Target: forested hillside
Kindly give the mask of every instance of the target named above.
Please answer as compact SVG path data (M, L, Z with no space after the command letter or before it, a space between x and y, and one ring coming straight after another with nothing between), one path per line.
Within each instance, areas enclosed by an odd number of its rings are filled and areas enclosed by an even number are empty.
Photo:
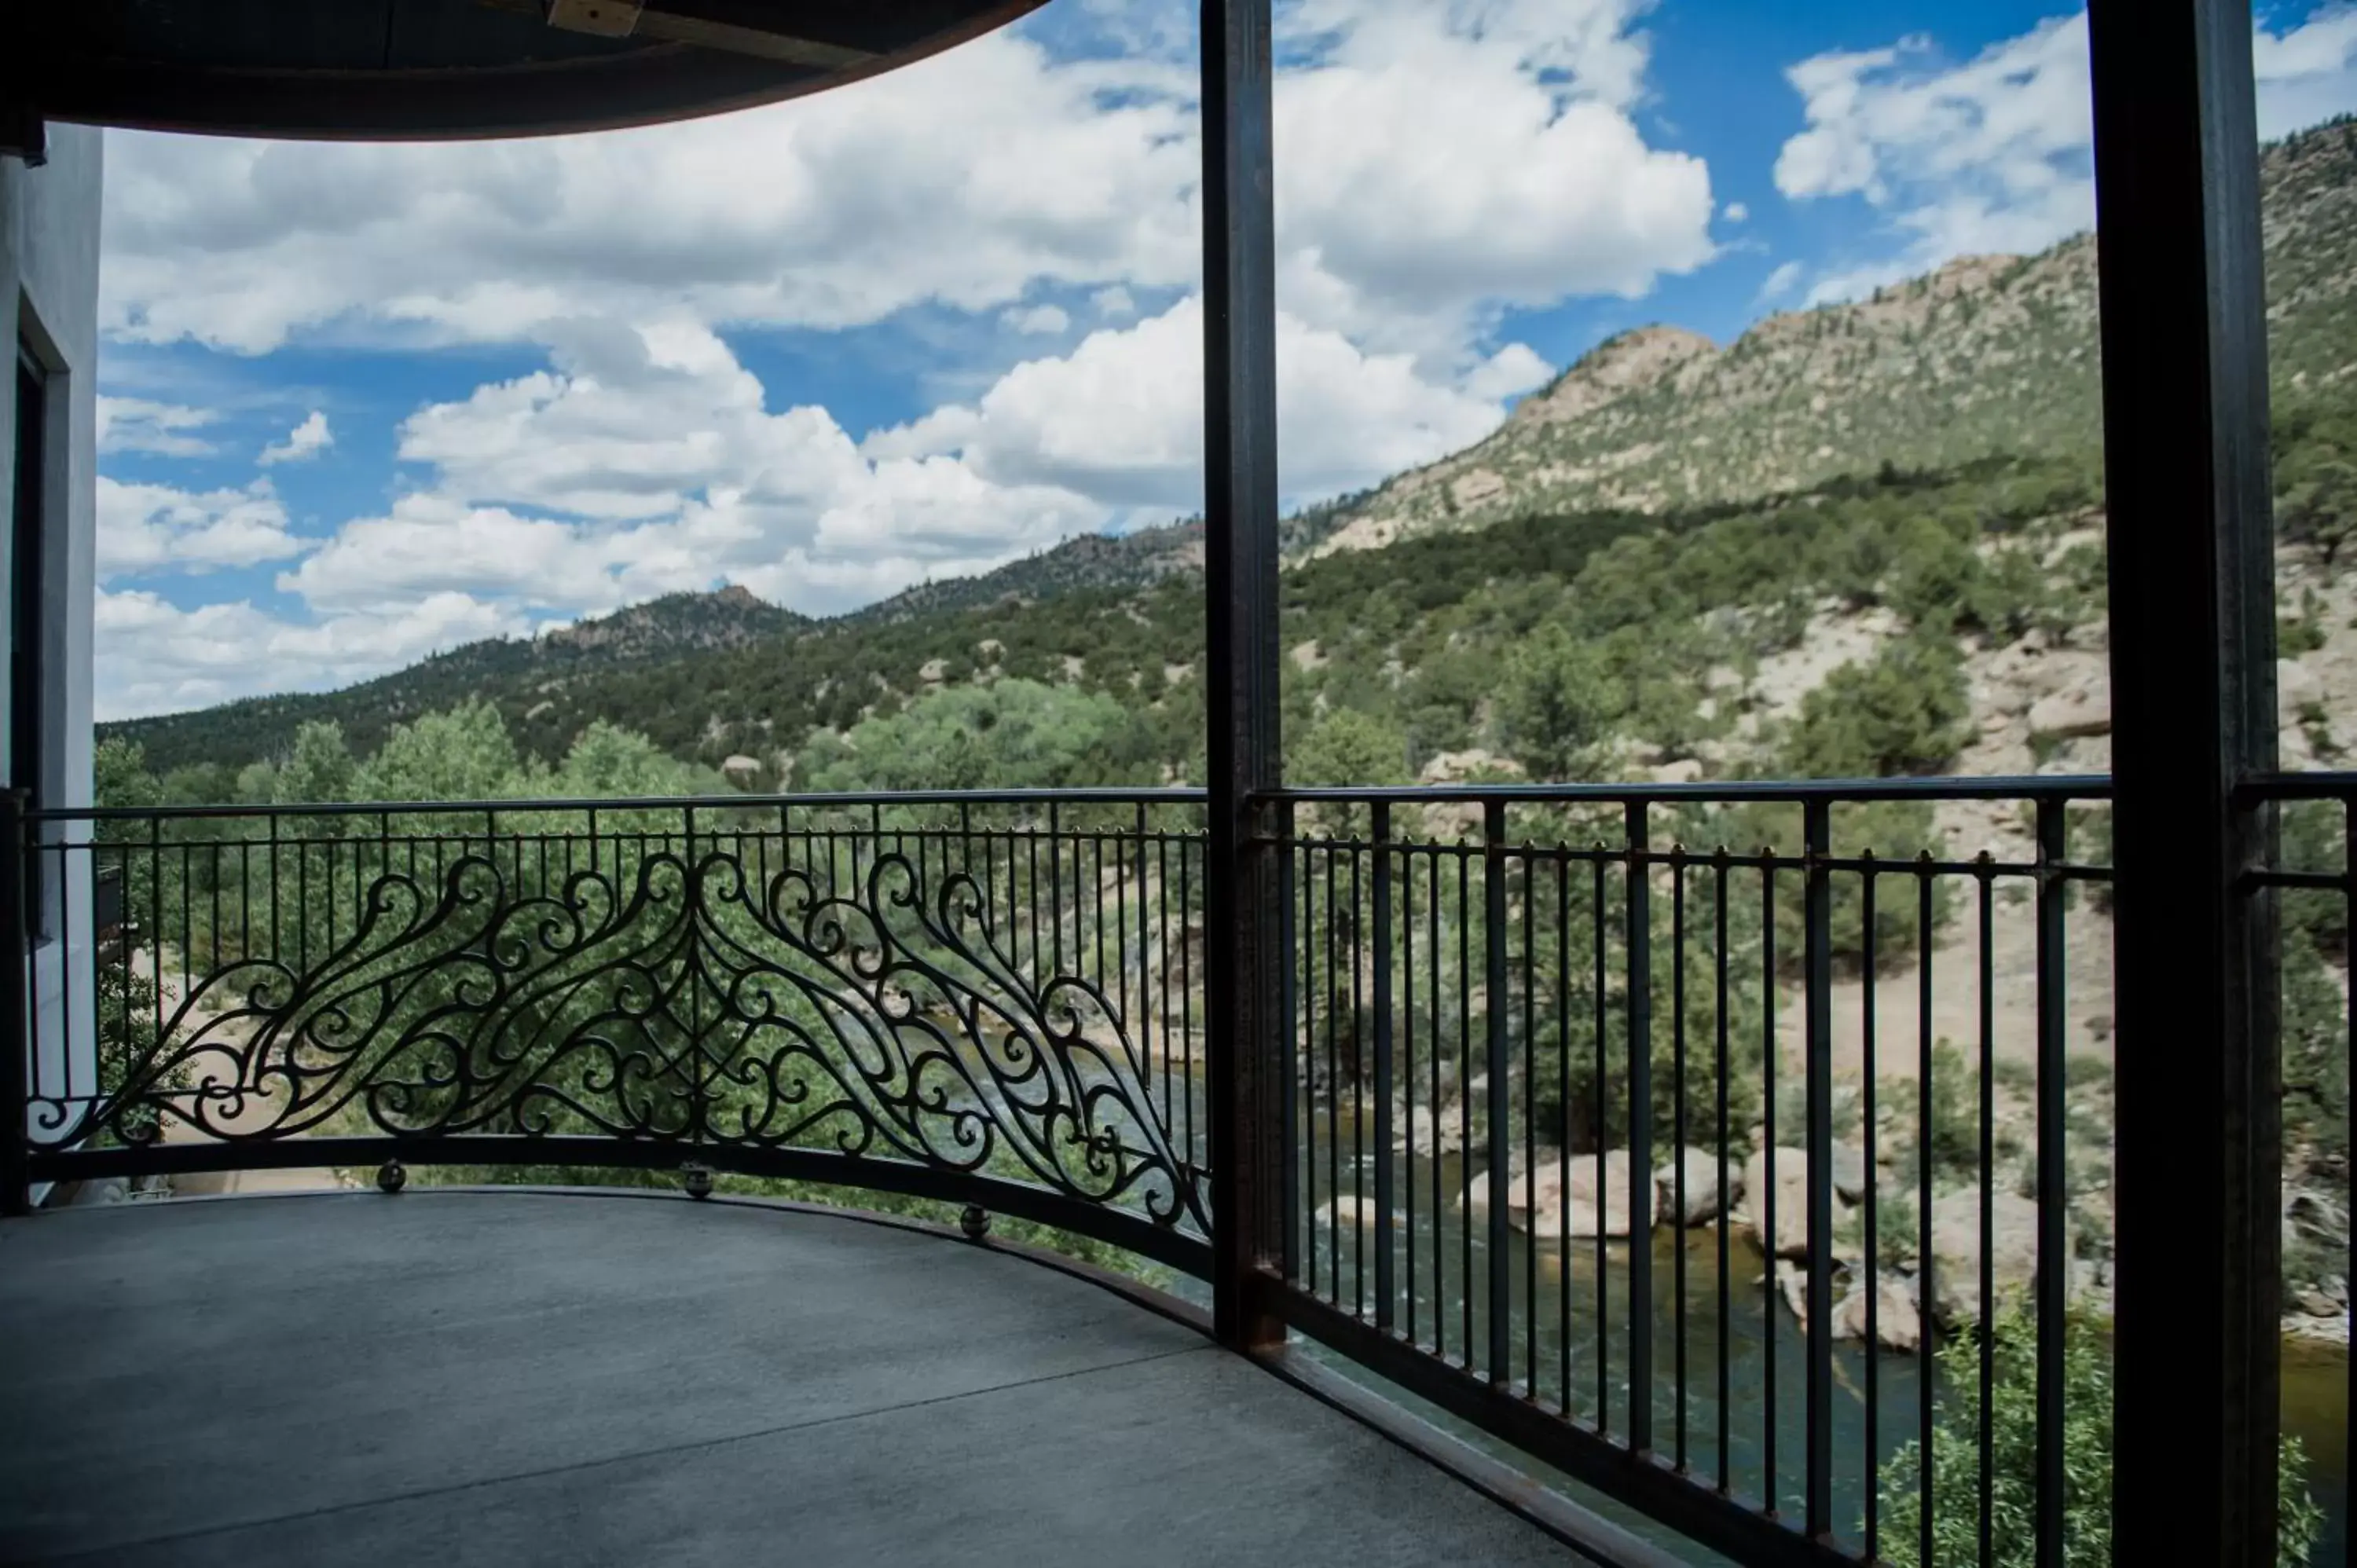
M1900 771L1989 762L1964 754L2005 694L1977 665L2029 639L2101 649L2101 498L2092 242L2082 238L2033 259L1964 262L1864 302L1770 317L1726 350L1664 328L1604 344L1469 452L1293 520L1284 590L1289 764L1295 776L1390 779L1488 769L1560 774ZM531 642L479 643L340 693L263 699L115 726L182 795L220 799L242 769L285 756L301 723L330 719L363 757L398 723L472 697L490 703L525 754L552 763L600 718L644 734L674 756L768 788L845 770L845 750L886 767L872 743L952 689L1019 679L1122 714L1104 766L1138 779L1194 778L1200 727L1200 524L1076 541L982 577L926 585L846 618L813 623L734 591L667 599ZM2289 652L2321 650L2328 585L2357 498L2356 126L2343 121L2270 149L2266 161ZM988 696L958 702L964 724L988 723ZM2058 756L2066 736L2034 740L2031 766Z

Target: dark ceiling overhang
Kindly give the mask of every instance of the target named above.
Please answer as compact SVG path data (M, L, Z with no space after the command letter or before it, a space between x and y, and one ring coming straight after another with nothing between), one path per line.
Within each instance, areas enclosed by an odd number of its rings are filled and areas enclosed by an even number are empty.
M1044 0L6 0L0 12L0 108L20 116L193 133L334 139L446 139L555 134L651 124L734 110L817 91L906 64L1006 24Z

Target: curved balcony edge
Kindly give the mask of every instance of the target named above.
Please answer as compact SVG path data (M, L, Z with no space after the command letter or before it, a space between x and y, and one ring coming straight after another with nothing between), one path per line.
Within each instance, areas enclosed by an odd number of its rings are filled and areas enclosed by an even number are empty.
M333 1137L52 1150L31 1155L28 1173L36 1183L251 1170L337 1166L367 1168L395 1160L405 1165L561 1166L660 1172L695 1163L717 1173L791 1180L979 1207L1120 1248L1193 1278L1209 1279L1212 1258L1208 1240L1130 1213L1020 1181L823 1150L706 1145L588 1135L465 1134L428 1138Z

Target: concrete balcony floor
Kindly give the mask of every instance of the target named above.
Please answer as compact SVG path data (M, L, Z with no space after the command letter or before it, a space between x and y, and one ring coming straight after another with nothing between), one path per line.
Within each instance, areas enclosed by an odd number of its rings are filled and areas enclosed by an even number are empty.
M1185 1327L1102 1287L1022 1258L846 1218L680 1198L411 1190L125 1205L40 1215L0 1228L0 1561L145 1564L1012 1563L1537 1564L1575 1561L1567 1549L1438 1469Z

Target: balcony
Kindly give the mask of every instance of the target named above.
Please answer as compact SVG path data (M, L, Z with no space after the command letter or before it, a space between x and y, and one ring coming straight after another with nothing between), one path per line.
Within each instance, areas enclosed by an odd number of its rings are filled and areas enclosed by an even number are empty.
M2344 1121L2347 1021L2294 1038L2282 927L2320 899L2346 969L2357 775L2276 773L2266 315L2249 5L2094 1L2087 17L2100 241L2109 628L2116 778L1314 791L1283 787L1272 6L1265 0L1201 5L1206 790L666 801L487 801L129 812L1 807L0 972L0 1316L10 1389L36 1415L7 1431L9 1552L104 1559L744 1556L806 1544L813 1556L1517 1561L1567 1548L1614 1563L1704 1545L1748 1564L2271 1563L2315 1496L2327 1560L2346 1561L2346 1361L2331 1449L2287 1489L2278 1320L2287 1240L2346 1260L2349 1215L2286 1216L2284 1060L2295 1045L2341 1067L2343 1089L2300 1113ZM816 65L794 33L840 6L730 7L777 26L754 66L608 39L547 49L529 5L477 52L354 70L349 48L292 70L274 33L147 26L188 6L42 13L0 146L39 156L43 116L257 134L468 136L660 119L806 91L942 46L1024 7L975 2L895 13ZM283 1170L339 1172L354 1194L33 1214L104 1183ZM927 1236L787 1208L833 1195L947 1230ZM667 1185L669 1199L430 1192L428 1188ZM1564 1500L1578 1484L1651 1521L1647 1545ZM1473 1493L1371 1439L1371 1427L1473 1484ZM1909 822L1970 815L1953 850ZM2115 901L2117 957L2083 922ZM47 682L51 640L17 639Z
M13 1386L33 1390L12 1553L108 1539L177 1553L189 1531L304 1561L302 1513L351 1509L404 1540L404 1498L461 1486L453 1454L500 1455L477 1480L582 1475L704 1444L764 1444L810 1422L1013 1400L1036 1501L989 1466L991 1503L942 1512L990 1556L996 1520L1052 1518L1074 1542L1174 1509L1191 1521L1283 1478L1318 1501L1319 1552L1507 1561L1573 1541L1611 1562L1659 1551L1496 1469L1587 1482L1691 1538L1760 1562L1871 1561L1927 1541L1921 1453L1972 1474L1961 1501L1993 1532L2035 1480L1973 1450L1996 1439L1986 1403L1958 1405L1956 1348L2035 1399L2033 1461L2059 1453L2076 1409L2025 1361L2111 1313L2109 1130L2085 1112L2109 1087L2085 1021L2110 1014L2106 781L2046 779L1284 790L1259 841L1281 942L1275 1037L1255 1060L1221 1059L1201 795L1178 790L207 808L38 814L13 868L65 902L107 891L109 921L29 1006L37 1036L95 1047L36 1052L23 1171L38 1184L304 1168L394 1191L29 1219L7 1284ZM1203 1339L1202 1285L1216 1283L1220 1072L1260 1074L1243 1124L1268 1141L1260 1279L1289 1335L1256 1358L1525 1509L1555 1537L1483 1512L1458 1487ZM196 1471L102 1466L124 1369L207 1458ZM846 1552L879 1481L854 1449L793 1482ZM268 1500L274 1444L316 1453L341 1409L356 1444L303 1509ZM422 1379L466 1413L378 1446L366 1413ZM673 1202L483 1196L483 1184L651 1183ZM1948 811L1988 826L1995 848L1955 857L1891 838ZM740 1206L823 1199L892 1208L936 1235ZM576 1482L511 1479L465 1505L572 1510ZM713 1493L715 1541L776 1499L692 1466ZM2338 838L2268 880L2345 897ZM1391 1404L1404 1394L1487 1446L1478 1453ZM2275 789L2347 800L2357 781L2322 776ZM1151 1478L1177 1443L1193 1453L1178 1492ZM657 1375L688 1391L647 1402L617 1385ZM2339 1529L2340 1475L2313 1477ZM813 1405L807 1368L846 1381Z
M1119 1563L1554 1563L1571 1560L1558 1542L1335 1411L1216 1348L1201 1329L1027 1258L900 1227L722 1200L413 1191L135 1205L11 1224L0 1311L14 1416L0 1442L0 1555L14 1563L740 1563L785 1552L802 1562L1031 1563L1049 1540L1074 1558Z

